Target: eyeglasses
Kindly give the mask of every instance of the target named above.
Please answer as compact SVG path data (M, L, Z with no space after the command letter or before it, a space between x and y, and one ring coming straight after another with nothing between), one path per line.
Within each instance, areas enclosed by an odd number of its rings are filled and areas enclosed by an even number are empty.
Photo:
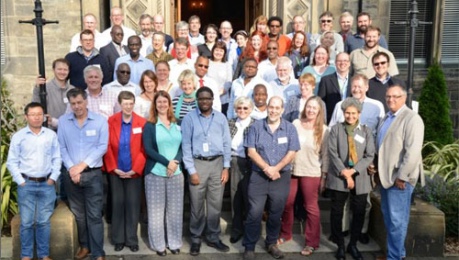
M197 65L197 66L202 68L203 66L206 70L207 69L210 67L208 65L200 64Z
M380 65L384 65L388 62L387 61L384 61L380 62L375 62L373 65L376 67Z
M394 95L390 96L392 95L388 95L384 97L388 100L391 99L398 99L402 97L404 95Z
M129 75L132 73L130 71L124 70L119 70L117 71L121 74L125 74Z
M321 19L321 23L330 23L333 21L331 19L325 20L326 19L322 20Z
M237 107L236 110L247 110L250 108L248 107Z
M42 113L30 113L28 114L27 115L27 116L32 117L40 117L45 115Z
M268 47L267 50L276 50L279 48L275 47Z

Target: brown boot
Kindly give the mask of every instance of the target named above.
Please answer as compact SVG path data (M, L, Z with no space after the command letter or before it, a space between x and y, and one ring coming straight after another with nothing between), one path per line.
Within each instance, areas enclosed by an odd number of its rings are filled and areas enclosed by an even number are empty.
M84 248L80 247L76 255L75 254L75 259L77 260L81 260L85 258L89 255L90 252L88 248Z

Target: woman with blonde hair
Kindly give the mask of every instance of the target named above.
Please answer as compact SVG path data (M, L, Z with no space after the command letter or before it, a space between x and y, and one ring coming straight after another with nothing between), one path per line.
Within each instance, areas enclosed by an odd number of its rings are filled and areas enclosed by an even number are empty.
M311 96L306 102L300 118L293 121L293 124L298 132L301 148L297 153L294 162L294 168L290 184L290 191L282 217L282 223L281 232L278 240L278 244L282 244L292 239L292 230L294 215L293 207L299 186L303 199L303 206L307 213L305 229L304 228L305 240L305 245L300 254L307 256L312 254L320 245L320 211L318 203L319 196L324 184L321 180L325 177L328 171L328 153L327 149L328 139L328 129L324 122L324 109L321 98L316 96Z
M258 31L266 35L270 32L269 31L267 24L268 22L268 18L264 15L260 15L254 20L253 24L250 29L249 33L251 34L256 31Z
M175 118L178 120L179 124L185 115L189 113L189 112L197 107L195 92L197 87L196 77L194 72L187 69L182 72L179 76L178 80L180 88L182 92L179 96L175 97L172 101L172 104Z

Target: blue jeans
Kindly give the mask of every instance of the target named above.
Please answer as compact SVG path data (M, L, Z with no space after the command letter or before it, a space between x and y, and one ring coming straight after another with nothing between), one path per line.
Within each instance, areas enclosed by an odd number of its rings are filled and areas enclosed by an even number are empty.
M262 172L253 171L250 177L248 188L248 200L249 205L247 218L245 226L245 232L243 241L243 245L247 251L254 251L256 243L260 237L262 217L266 202L268 203L268 219L266 223L266 235L265 244L267 247L277 243L281 227L281 218L290 189L291 172L281 172L281 178L274 181L271 180Z
M50 219L54 209L56 197L55 186L53 185L48 185L47 182L37 182L26 180L25 186L18 185L18 201L21 219L20 231L21 247L21 257L33 257L34 239L37 247L37 257L42 258L49 255L50 227ZM34 225L36 233L34 236Z
M381 198L381 207L387 234L387 259L399 260L406 256L405 246L405 242L408 226L410 216L411 198L413 190L413 186L406 181L406 189L401 190L394 186L388 189L380 188Z
M81 175L79 184L75 184L71 179L68 172L63 174L64 181L70 208L75 217L78 233L78 238L80 247L90 249L92 258L95 259L101 256L105 256L105 253L103 249L104 239L104 227L102 219L103 197L103 192L102 173L100 169L87 172L83 172Z

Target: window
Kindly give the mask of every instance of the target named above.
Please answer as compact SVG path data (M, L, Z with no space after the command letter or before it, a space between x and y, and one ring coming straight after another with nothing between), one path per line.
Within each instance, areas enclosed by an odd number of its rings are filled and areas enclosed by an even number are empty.
M396 58L398 64L407 64L409 55L409 40L410 28L409 24L410 20L410 16L409 12L411 8L411 1L405 0L392 0L390 10L390 23L388 41L389 48ZM431 50L431 37L432 25L420 25L416 28L414 60L415 64L417 63L426 64ZM417 20L422 21L431 22L433 17L433 0L417 0L418 6ZM395 24L395 22L403 22L405 21L409 23L407 25L399 24Z
M443 21L442 42L441 51L441 64L459 64L459 23L457 17L459 13L459 1L455 0L445 0L444 12Z

